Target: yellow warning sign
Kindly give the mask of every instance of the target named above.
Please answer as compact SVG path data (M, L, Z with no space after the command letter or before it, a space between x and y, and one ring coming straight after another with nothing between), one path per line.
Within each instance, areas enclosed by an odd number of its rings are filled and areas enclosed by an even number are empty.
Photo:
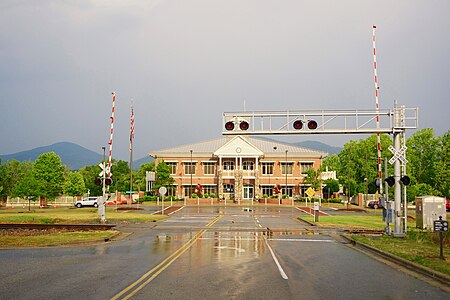
M306 195L307 193L308 197L312 198L315 194L316 193L314 189L310 187L306 190Z

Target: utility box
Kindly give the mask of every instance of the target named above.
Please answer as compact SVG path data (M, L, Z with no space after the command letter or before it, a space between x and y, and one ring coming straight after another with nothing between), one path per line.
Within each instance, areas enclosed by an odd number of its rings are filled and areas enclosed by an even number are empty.
M433 196L423 196L419 197L416 197L416 227L423 229L433 229L433 223L435 220L439 220L439 216L442 216L442 220L446 220L446 207L445 198L441 197Z

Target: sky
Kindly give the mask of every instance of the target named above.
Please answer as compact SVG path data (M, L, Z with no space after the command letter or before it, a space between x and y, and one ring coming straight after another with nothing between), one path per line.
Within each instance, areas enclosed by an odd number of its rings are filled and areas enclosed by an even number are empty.
M8 154L64 141L73 142L99 153L110 139L111 91L116 92L113 150L114 158L129 160L129 124L130 104L134 103L135 121L134 158L142 158L152 151L221 137L222 130L222 113L232 111L292 110L317 109L375 109L375 92L373 76L372 25L377 25L376 37L380 109L391 109L395 99L401 105L419 108L419 128L434 128L435 134L440 135L449 130L450 60L450 0L398 1L204 0L64 0L1 0L0 6L0 154ZM291 142L314 140L340 147L349 140L365 138L357 135L292 135L280 139Z

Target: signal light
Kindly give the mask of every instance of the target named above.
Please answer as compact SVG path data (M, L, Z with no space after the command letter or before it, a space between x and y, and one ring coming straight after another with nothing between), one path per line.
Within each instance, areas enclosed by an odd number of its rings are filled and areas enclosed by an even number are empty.
M311 121L308 121L308 128L311 129L316 129L317 127L317 122L313 120L309 120Z
M390 176L386 178L385 181L388 185L390 187L391 187L395 184L395 180L393 176Z
M230 121L228 122L226 122L225 125L225 129L229 131L233 130L235 126L234 123L235 122Z
M297 121L294 121L293 126L294 129L298 130L302 129L303 125L303 122L299 120L295 120Z
M245 121L242 121L239 125L240 129L243 130L248 130L249 128L249 123Z
M409 185L411 181L409 177L405 175L406 176L401 177L400 180L405 186Z
M110 178L105 178L105 185L112 185L112 179Z
M95 178L95 184L98 185L102 185L102 179L101 178L97 178L96 180Z

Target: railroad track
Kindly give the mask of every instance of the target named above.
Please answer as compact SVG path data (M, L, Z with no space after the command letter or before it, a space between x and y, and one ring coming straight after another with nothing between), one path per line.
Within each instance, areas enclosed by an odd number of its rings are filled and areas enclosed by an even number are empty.
M0 229L11 229L34 230L46 230L53 229L73 231L87 231L106 230L110 230L117 225L111 224L16 224L11 223L7 224L0 224Z

